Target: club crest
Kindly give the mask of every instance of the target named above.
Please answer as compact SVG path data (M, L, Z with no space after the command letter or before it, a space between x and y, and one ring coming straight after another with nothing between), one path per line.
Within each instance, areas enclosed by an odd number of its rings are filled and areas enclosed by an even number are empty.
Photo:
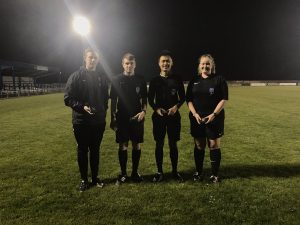
M136 93L139 94L140 92L140 87L138 87L140 86L136 87Z
M171 89L171 95L175 95L177 91L176 89Z
M209 94L212 95L214 94L214 88L209 88Z

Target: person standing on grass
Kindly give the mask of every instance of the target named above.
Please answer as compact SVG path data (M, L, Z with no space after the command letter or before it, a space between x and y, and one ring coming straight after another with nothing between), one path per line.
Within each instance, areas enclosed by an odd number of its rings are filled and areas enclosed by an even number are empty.
M110 95L111 99L111 123L110 127L116 132L116 142L119 143L119 148L118 152L120 168L121 168L121 173L118 177L116 185L119 185L128 181L127 172L128 145L129 139L132 143L132 167L131 180L135 182L141 182L143 179L138 172L138 168L141 155L141 144L144 140L144 123L147 106L147 86L143 77L135 73L136 63L135 56L130 53L126 53L122 59L123 73L116 76L112 82Z
M153 135L156 142L155 154L157 169L157 173L154 175L153 182L159 182L163 181L163 151L165 135L168 134L168 138L170 151L170 155L172 166L172 172L173 178L182 183L183 179L177 171L178 157L178 152L177 143L180 139L181 121L181 117L179 111L179 109L185 100L185 92L182 80L170 72L173 65L173 61L170 52L164 51L160 54L158 62L160 69L160 74L152 79L149 86L148 100L150 105L154 111L152 116L153 128Z
M196 171L193 176L194 181L203 181L203 164L205 152L206 141L210 150L210 155L212 174L210 177L211 182L216 183L220 181L218 174L221 160L221 152L220 148L221 138L224 133L224 123L225 115L224 108L225 104L228 99L228 87L225 79L221 76L216 74L216 68L214 60L212 56L208 54L206 54L199 57L198 76L196 76L189 82L186 95L186 99L190 112L189 114L191 130L191 134L194 138L194 156L196 168Z
M84 66L70 76L66 85L64 99L65 105L72 108L72 119L74 135L77 143L77 157L81 180L79 188L81 193L90 187L90 183L88 181L88 154L89 152L89 157L92 179L91 186L103 187L104 183L98 178L99 156L100 146L105 128L105 123L106 113L108 106L108 85L104 75L99 73L96 69L99 61L99 54L93 49L88 48L84 52L83 58Z

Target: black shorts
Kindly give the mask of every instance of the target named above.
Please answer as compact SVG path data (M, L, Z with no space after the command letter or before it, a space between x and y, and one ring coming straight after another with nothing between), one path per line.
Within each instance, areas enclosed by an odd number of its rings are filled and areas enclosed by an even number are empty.
M129 141L130 139L132 142L139 143L143 143L144 141L144 120L139 122L136 120L130 120L130 118L128 117L122 117L117 115L116 117L117 127L118 128L116 132L116 142L119 143L124 143Z
M181 122L181 117L178 111L172 116L165 115L163 116L158 115L155 111L152 115L153 129L153 134L155 141L160 141L164 140L166 133L168 134L168 138L172 140L176 141L180 140Z
M194 116L190 113L189 114L190 121L191 135L195 138L207 138L213 140L219 138L224 135L224 120L225 118L224 113L217 115L213 121L207 124L198 124Z

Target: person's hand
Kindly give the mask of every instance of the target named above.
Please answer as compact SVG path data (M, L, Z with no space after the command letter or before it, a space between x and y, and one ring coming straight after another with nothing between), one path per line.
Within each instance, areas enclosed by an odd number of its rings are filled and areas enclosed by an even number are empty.
M213 113L203 118L203 120L206 120L205 124L207 124L211 122L215 119L215 114Z
M84 106L84 110L91 115L95 114L93 113L92 112L92 111L90 107L91 106Z
M198 124L199 124L203 121L202 120L199 114L198 113L194 113L193 115L195 118Z
M139 122L143 120L145 116L146 112L145 114L145 111L141 111L141 112L137 114L132 118L138 121Z
M162 108L158 108L157 110L156 108L156 113L161 116L164 116L162 115L167 114L167 111L166 110Z
M178 107L179 106L175 105L174 106L168 109L167 111L168 115L173 115L178 111Z
M117 131L117 123L115 118L112 118L110 123L110 127L113 131Z

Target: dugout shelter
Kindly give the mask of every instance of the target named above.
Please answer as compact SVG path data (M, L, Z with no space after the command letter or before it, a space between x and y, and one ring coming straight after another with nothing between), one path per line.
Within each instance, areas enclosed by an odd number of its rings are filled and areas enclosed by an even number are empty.
M46 93L50 91L52 92L56 90L61 88L59 84L61 83L61 73L59 69L60 68L50 67L20 62L1 60L0 58L0 96L2 97L19 96L37 94L41 94Z

